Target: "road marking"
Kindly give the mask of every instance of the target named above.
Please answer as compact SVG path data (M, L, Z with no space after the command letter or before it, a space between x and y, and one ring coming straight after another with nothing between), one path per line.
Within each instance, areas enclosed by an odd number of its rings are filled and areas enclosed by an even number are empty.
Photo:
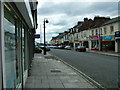
M95 86L101 89L108 90L106 88L94 80L84 73L79 70L68 63L64 61L60 58L57 56L52 54L52 53L48 53L54 56L64 63L65 64L69 66L76 71L86 78L86 80L89 80L89 83L95 84Z

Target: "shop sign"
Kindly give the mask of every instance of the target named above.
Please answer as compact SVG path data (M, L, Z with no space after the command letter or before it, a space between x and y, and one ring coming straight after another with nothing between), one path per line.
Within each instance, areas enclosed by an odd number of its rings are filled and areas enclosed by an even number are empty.
M84 40L79 40L79 42L82 42Z
M120 39L120 31L116 31L115 34L115 39Z
M70 39L69 42L72 42Z
M109 36L104 36L102 37L102 41L108 41L115 40L115 36L113 35L107 35Z
M40 38L40 34L34 34L34 38Z
M90 40L98 40L98 36L90 36L90 38L89 36Z
M78 40L74 40L74 42L78 42Z

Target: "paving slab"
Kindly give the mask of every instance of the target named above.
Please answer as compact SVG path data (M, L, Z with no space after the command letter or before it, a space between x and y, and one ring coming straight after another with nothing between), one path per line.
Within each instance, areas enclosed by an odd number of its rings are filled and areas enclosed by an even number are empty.
M60 60L53 58L55 59L49 58L52 57L50 54L45 55L45 56L41 54L35 54L34 60L32 62L32 66L30 71L30 75L27 80L26 83L25 88L40 88L45 89L43 88L51 89L52 87L52 90L56 88L59 89L64 90L64 88L67 88L69 90L74 90L78 88L87 88L87 90L90 88L94 89L98 88L96 86L86 79L81 75L76 72L70 67L66 65L62 62Z

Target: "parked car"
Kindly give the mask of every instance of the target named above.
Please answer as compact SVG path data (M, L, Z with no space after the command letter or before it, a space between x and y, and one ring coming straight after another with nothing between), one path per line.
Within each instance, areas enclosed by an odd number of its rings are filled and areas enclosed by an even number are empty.
M35 47L35 53L42 53L42 49L39 47Z
M95 47L93 48L90 49L92 50L99 50L99 48Z
M49 46L49 47L54 49L55 48L58 46Z
M99 50L99 48L96 44L93 48L90 49L92 50Z
M49 46L46 46L46 51L50 51L51 50Z
M71 46L65 46L65 49L70 50L71 50Z
M45 46L46 51L50 51L51 50L49 46ZM40 46L41 49L44 50L44 46Z
M64 49L66 47L63 45L58 46L59 49Z
M44 48L43 44L42 46L40 46L41 49L45 49Z
M76 49L76 51L82 51L86 52L86 47L84 46L78 46Z
M55 46L54 49L58 49L58 46Z

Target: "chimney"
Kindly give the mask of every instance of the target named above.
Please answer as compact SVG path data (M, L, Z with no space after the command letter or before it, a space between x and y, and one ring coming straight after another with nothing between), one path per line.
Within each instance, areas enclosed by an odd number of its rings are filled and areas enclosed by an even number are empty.
M94 23L95 25L99 25L111 19L108 17L103 17L95 16L94 19Z
M106 20L104 21L109 20L111 19L108 17L103 17L95 16L94 19L94 21L102 20Z
M84 22L88 21L88 18L84 18Z
M78 21L77 25L79 25L83 23L82 21Z

